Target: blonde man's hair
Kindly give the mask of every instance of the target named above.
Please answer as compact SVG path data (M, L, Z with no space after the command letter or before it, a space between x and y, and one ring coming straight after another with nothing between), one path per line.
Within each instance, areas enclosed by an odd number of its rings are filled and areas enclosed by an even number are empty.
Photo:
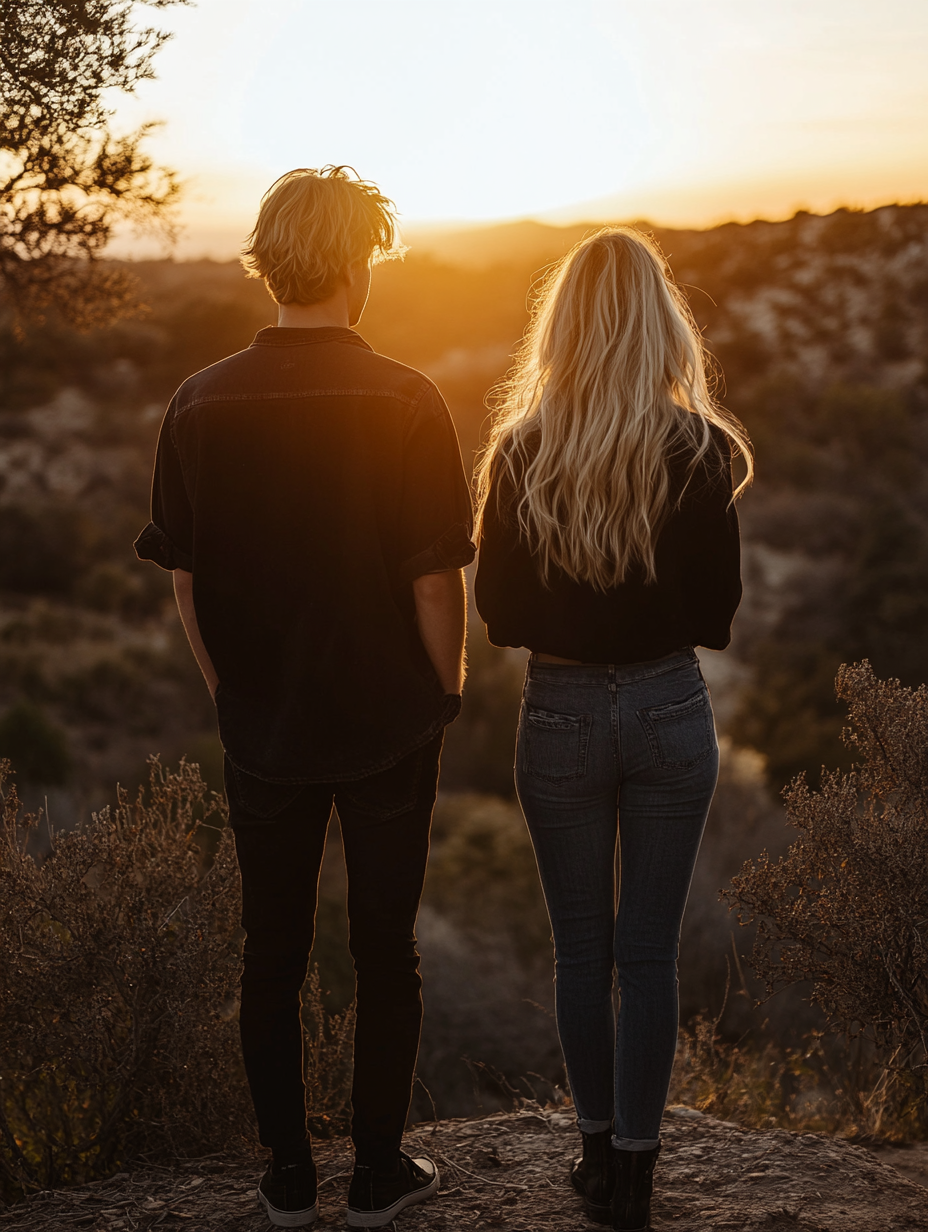
M487 502L503 479L515 494L511 512L537 558L545 582L555 568L602 591L621 583L633 565L641 566L648 581L656 581L655 552L657 537L671 507L670 456L684 452L688 462L687 484L700 460L711 451L718 466L731 465L714 444L710 424L722 430L744 461L747 472L735 495L749 484L753 471L750 441L739 422L712 399L706 378L707 354L688 306L654 240L632 227L608 227L580 241L547 275L534 306L532 318L510 374L496 391L497 415L477 468L478 532Z
M321 169L297 168L280 177L263 196L256 224L243 249L242 262L248 276L263 279L272 298L279 304L314 304L329 298L352 264L399 255L396 239L396 213L394 204L374 184L360 179L352 167L330 165Z

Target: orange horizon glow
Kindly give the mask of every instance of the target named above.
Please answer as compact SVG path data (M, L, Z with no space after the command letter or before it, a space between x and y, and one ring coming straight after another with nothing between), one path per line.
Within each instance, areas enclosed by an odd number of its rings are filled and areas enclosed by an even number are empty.
M164 118L151 150L188 179L178 257L233 257L251 226L262 191L290 167L349 162L396 200L406 230L461 229L526 217L553 224L644 218L660 226L706 227L723 221L789 217L798 207L825 214L840 205L863 207L928 198L928 7L919 0L884 0L878 18L867 0L784 0L772 9L735 0L650 0L646 7L623 0L454 0L339 0L338 4L285 0L270 8L253 0L198 0L197 6L158 13L176 33L155 64L159 77L116 111L119 124ZM144 255L152 246L126 236L117 255Z

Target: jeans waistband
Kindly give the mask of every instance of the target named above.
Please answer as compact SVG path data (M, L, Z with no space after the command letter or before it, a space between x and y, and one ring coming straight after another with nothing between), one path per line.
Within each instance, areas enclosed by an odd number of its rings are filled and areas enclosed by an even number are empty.
M698 658L692 646L688 646L656 659L638 663L569 665L540 662L532 655L527 663L527 676L533 680L595 686L610 683L629 683L660 675L697 662Z

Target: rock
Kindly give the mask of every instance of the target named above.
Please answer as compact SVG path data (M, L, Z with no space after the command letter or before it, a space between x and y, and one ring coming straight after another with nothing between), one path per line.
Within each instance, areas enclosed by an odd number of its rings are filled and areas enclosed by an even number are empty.
M866 1149L823 1135L749 1131L686 1108L671 1108L664 1119L662 1156L656 1173L653 1232L705 1232L709 1229L745 1232L928 1232L928 1190L909 1180ZM402 1232L467 1232L498 1227L509 1232L574 1232L597 1227L587 1222L566 1176L579 1139L569 1112L527 1107L516 1113L501 1113L476 1121L453 1120L420 1125L406 1136L405 1150L431 1154L442 1172L442 1192L432 1203L405 1211L395 1225ZM114 1227L114 1217L139 1230L169 1224L200 1232L267 1232L268 1223L255 1204L254 1189L264 1164L254 1158L214 1157L175 1169L148 1168L79 1189L41 1194L0 1214L0 1230L15 1232L61 1232L72 1227ZM352 1152L344 1139L315 1144L320 1180L320 1232L343 1228Z

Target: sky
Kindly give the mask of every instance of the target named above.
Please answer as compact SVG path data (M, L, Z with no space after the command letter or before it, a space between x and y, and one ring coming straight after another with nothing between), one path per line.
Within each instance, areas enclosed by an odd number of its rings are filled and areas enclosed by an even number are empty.
M841 204L871 206L897 200L928 199L928 3L921 0L268 0L197 0L195 6L154 12L154 18L176 35L156 59L157 79L117 105L117 126L164 121L149 147L158 158L178 169L186 182L180 255L234 256L251 225L261 194L278 175L295 166L349 163L394 199L408 231L434 224L472 225L526 216L552 222L639 217L667 225L707 225L732 218L785 217L798 207L826 210Z

